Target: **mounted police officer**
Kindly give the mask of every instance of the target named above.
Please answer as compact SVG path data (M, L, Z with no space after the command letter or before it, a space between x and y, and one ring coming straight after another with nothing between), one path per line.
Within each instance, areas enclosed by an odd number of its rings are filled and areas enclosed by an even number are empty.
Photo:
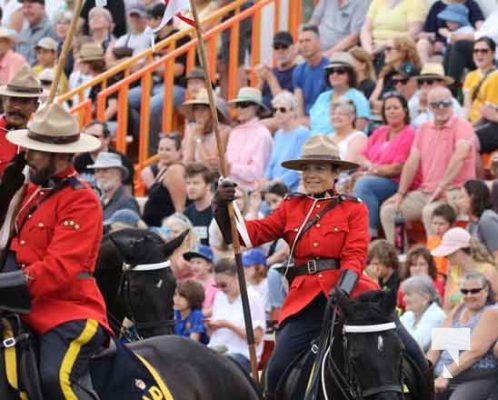
M92 275L94 271L102 234L102 211L99 200L93 191L84 182L80 181L72 164L73 154L93 150L100 146L99 140L89 135L79 133L77 120L56 104L44 106L35 114L27 129L11 131L7 135L8 141L25 149L25 153L21 153L6 167L5 178L0 188L9 184L7 177L13 177L27 165L29 170L29 181L25 186L14 221L13 233L9 244L10 256L7 268L17 267L25 277L32 303L32 311L22 319L38 337L40 359L39 366L44 397L51 400L68 399L93 399L89 373L90 358L98 349L106 344L108 327L105 304Z
M0 179L8 162L16 155L18 147L13 144L6 139L7 132L13 130L25 129L29 120L38 107L40 97L42 93L42 88L40 83L28 66L24 66L17 72L8 84L0 86L0 94L3 98L4 115L0 116Z
M342 171L357 167L357 165L340 159L337 146L326 136L314 136L304 143L300 159L284 161L281 166L302 172L302 183L306 193L291 195L284 199L279 208L265 219L245 221L250 243L243 243L247 246L257 246L283 237L290 246L292 261L285 274L291 281L288 296L281 310L279 330L277 334L276 346L268 365L267 378L267 398L271 398L283 373L297 355L310 346L311 341L319 336L323 315L328 297L334 287L354 296L378 288L377 284L363 275L369 241L368 226L368 211L364 204L356 198L339 195L334 187L338 174ZM215 217L223 232L229 232L226 204L235 198L234 185L226 181L221 184L216 193L214 203Z

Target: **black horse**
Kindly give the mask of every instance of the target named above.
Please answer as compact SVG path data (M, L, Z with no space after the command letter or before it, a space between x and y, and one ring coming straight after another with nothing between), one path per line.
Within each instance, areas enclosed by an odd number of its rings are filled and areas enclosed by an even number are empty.
M104 236L98 257L95 275L97 282L106 302L110 324L117 335L122 330L121 323L125 316L132 320L140 338L145 338L172 333L174 325L173 314L173 295L177 284L167 260L177 247L181 245L188 231L184 232L178 237L166 243L155 233L145 230L129 228L113 232Z
M333 295L329 301L319 346L318 342L296 360L289 368L282 379L274 399L281 400L301 399L310 400L324 399L345 400L361 399L376 400L398 400L402 399L429 400L433 398L432 386L423 374L405 353L403 344L396 331L395 319L396 291L379 291L366 293L352 301L339 291ZM341 312L336 322L337 308ZM311 380L310 371L313 364L314 368ZM409 389L407 394L404 385Z

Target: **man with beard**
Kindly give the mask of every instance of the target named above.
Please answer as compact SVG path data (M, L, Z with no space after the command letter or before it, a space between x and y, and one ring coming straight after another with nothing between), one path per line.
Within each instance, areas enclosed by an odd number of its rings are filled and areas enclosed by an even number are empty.
M117 210L130 209L140 214L140 210L137 200L129 194L122 183L123 180L127 178L128 171L123 165L121 158L119 154L108 152L100 152L97 157L94 164L88 166L87 168L95 170L95 179L97 187L101 190L102 194L101 198L105 220L109 219Z
M185 169L187 197L192 203L186 207L183 213L189 219L193 226L196 234L201 244L209 245L208 228L213 217L211 206L212 196L213 198L212 187L214 177L212 171L204 164L199 162L195 162L187 165Z
M92 150L99 146L99 141L91 136L79 133L77 120L56 103L43 107L36 113L26 129L12 131L7 134L8 141L25 149L25 153L20 153L5 169L5 178L0 187L0 193L5 185L13 185L8 180L27 165L29 169L29 181L26 185L15 219L15 227L9 248L13 261L10 265L11 274L0 274L3 285L9 285L4 275L17 279L17 285L26 281L32 305L30 313L21 317L23 321L37 337L40 364L39 368L44 398L58 400L73 398L88 400L96 398L93 392L89 374L90 359L95 352L107 343L109 330L104 301L93 276L103 231L102 213L98 198L87 184L79 180L72 163L73 154Z
M0 96L3 96L4 115L0 117L0 179L7 164L15 155L18 151L18 146L11 143L5 138L8 131L19 129L25 129L29 120L38 107L38 100L42 92L42 88L39 82L28 66L22 67L8 84L0 86Z

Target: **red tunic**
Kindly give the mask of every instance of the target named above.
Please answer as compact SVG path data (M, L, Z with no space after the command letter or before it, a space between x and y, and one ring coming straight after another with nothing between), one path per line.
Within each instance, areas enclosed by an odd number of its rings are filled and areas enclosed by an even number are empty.
M79 319L93 319L99 322L105 329L109 330L104 300L98 288L95 278L91 275L94 271L102 236L102 207L95 193L82 181L80 187L67 186L48 198L30 216L28 213L32 205L51 189L43 189L31 183L29 184L16 222L17 227L26 215L26 221L12 242L11 249L17 253L16 257L19 265L28 276L28 287L32 302L32 311L23 319L37 334L42 334L62 323ZM62 172L61 177L76 175L72 166Z
M0 119L0 179L2 176L5 168L8 163L17 153L18 146L13 144L6 139L7 130L6 127L6 121L3 115Z
M299 312L304 308L321 292L327 296L336 284L343 269L351 269L359 275L359 280L353 292L353 297L365 292L379 289L378 284L363 274L369 240L368 227L368 212L365 204L352 200L346 199L328 212L298 240L293 253L295 265L301 265L314 258L340 258L340 269L326 271L312 275L297 276L291 284L288 295L282 308L280 316L281 321ZM253 245L257 246L281 237L292 247L293 242L300 227L304 222L307 215L311 208L310 219L330 202L330 198L326 199L316 199L303 195L301 196L292 196L284 200L276 211L264 219L246 221L248 233Z

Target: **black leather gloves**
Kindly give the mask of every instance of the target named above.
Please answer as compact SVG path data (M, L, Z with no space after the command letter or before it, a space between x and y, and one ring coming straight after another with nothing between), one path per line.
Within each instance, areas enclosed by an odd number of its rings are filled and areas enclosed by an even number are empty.
M236 183L229 180L223 180L219 185L215 193L212 204L213 214L223 236L224 240L227 244L231 244L233 240L232 239L230 221L227 206L230 203L235 200L235 193Z
M228 180L223 180L219 185L215 193L213 201L216 205L225 206L229 203L235 200L236 195L235 193L235 189L237 185L235 182Z
M25 159L25 152L21 152L13 157L5 169L3 175L1 179L1 189L6 190L10 193L14 194L24 183L25 177L22 172L27 163Z
M357 273L349 269L344 269L341 274L338 283L331 292L331 296L334 296L334 293L339 290L345 294L349 297L354 289L359 278Z

